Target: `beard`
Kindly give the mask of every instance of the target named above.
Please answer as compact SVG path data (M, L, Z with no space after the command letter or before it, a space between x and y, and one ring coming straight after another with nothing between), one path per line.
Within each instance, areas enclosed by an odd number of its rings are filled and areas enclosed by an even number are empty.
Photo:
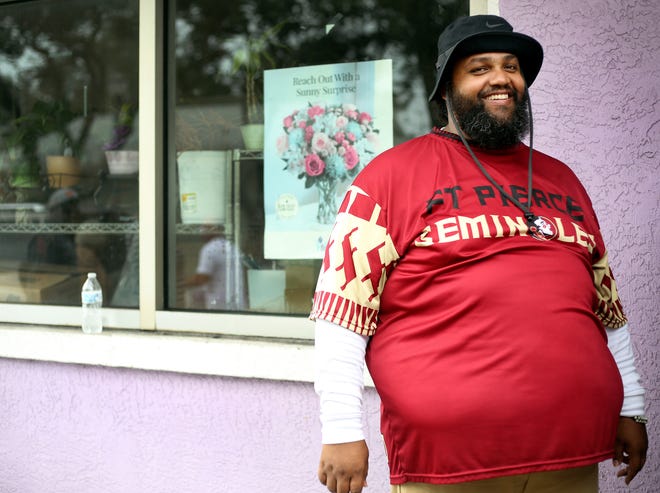
M499 149L515 145L528 133L530 119L527 104L528 97L525 92L521 97L514 89L513 94L516 101L514 111L509 117L505 119L494 116L486 110L484 102L480 99L474 100L460 94L449 86L447 93L447 97L450 102L458 124L470 142L479 147L487 149Z

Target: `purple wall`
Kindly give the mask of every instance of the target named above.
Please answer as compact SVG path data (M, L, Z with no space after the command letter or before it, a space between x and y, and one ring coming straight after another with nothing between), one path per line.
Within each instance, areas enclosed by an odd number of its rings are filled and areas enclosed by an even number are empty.
M656 0L618 2L607 0L532 2L501 0L500 13L512 22L515 29L531 34L541 42L545 51L544 66L530 91L534 107L535 147L566 162L581 178L592 198L609 252L610 260L629 321L639 369L647 389L647 412L652 420L648 427L651 444L647 467L633 484L633 490L644 492L660 491L660 471L658 442L660 438L659 377L660 279L660 5ZM601 468L602 492L624 491L623 484L613 478L608 466Z
M232 491L281 493L323 491L315 477L320 439L317 401L311 384L285 383L200 376L0 359L0 493L132 493L145 492L172 493ZM372 390L366 399L372 424L378 421L378 400ZM370 436L370 443L378 443L378 436Z
M312 385L137 371L0 359L0 492L5 493L97 493L241 491L279 493L326 491L316 480L319 434L316 399ZM540 2L500 0L501 13L518 29L539 38L546 51L546 62L532 90L535 121L535 147L566 161L582 178L594 201L630 320L641 371L646 382L651 446L647 467L631 490L651 493L660 482L659 461L658 355L660 316L658 293L659 265L660 116L658 88L660 77L660 3L655 0L619 2L601 0ZM378 398L372 390L366 396L371 461L368 492L388 492L386 463L378 433ZM624 491L623 482L614 480L610 465L601 468L602 492Z

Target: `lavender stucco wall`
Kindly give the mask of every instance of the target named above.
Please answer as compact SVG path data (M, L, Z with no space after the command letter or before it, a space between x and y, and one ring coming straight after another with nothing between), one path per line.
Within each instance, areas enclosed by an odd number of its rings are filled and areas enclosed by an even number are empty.
M315 479L319 436L316 399L311 384L261 381L113 369L0 359L0 493L98 493L242 491L280 493L325 491ZM535 147L566 161L583 180L595 203L632 326L639 367L646 383L651 447L647 468L632 486L632 491L655 492L660 481L658 449L660 414L658 400L658 357L660 306L658 293L659 265L660 116L658 86L660 74L660 4L655 0L619 2L607 0L536 2L519 0L500 0L500 10L517 28L538 38L547 50L544 67L532 90L535 118ZM386 463L378 433L378 398L371 389L366 396L368 439L371 445L369 489L372 493L388 491ZM602 492L625 491L621 481L615 481L610 466L602 465Z
M311 384L247 380L213 377L0 359L0 493L200 493L228 491L283 493L324 491L316 478L320 436L316 398ZM365 399L369 423L378 421L378 399L372 390ZM382 462L382 455L375 449L374 460ZM378 436L369 436L370 443L378 443Z
M647 389L647 410L652 422L648 426L651 443L647 467L633 485L633 491L660 492L660 460L658 444L660 437L660 390L658 386L660 337L660 87L660 3L655 0L628 1L600 0L538 2L500 0L500 12L520 31L530 33L543 44L546 56L542 71L530 91L534 105L535 147L566 162L581 178L594 203L629 320L639 369ZM620 481L614 479L608 466L601 467L601 490L605 492L624 491Z

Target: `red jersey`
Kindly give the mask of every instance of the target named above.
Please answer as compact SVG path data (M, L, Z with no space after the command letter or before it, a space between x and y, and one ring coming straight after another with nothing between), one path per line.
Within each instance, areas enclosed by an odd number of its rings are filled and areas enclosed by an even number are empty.
M344 199L327 246L311 317L324 319L371 337L365 359L382 402L381 427L388 453L392 485L408 482L450 483L592 464L611 457L623 395L620 374L608 348L603 326L618 327L626 323L590 199L574 173L562 163L535 150L531 210L541 219L536 237L530 235L522 211L498 191L476 166L464 145L447 134L430 134L402 144L378 156L359 174ZM527 163L529 148L522 143L502 151L473 150L495 181L521 202L527 201Z

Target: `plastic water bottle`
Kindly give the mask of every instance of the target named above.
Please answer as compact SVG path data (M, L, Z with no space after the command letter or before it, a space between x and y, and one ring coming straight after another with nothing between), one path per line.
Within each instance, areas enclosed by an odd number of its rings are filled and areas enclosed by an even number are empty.
M84 333L93 334L102 332L102 315L101 310L103 297L101 286L96 276L96 273L91 272L87 274L87 279L83 285L81 293L82 307L82 329Z

